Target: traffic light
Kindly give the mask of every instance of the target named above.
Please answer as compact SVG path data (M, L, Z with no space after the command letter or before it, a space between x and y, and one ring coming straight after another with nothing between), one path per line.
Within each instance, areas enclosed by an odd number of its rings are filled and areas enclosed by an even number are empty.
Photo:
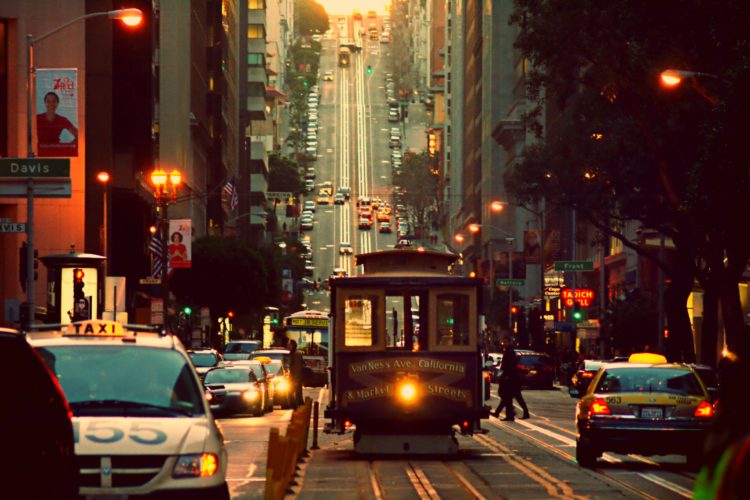
M583 314L581 310L581 306L580 302L575 301L573 307L573 311L572 316L573 320L577 322L582 320L583 318Z
M516 306L512 306L511 309L511 314L516 315L518 312L518 307Z
M372 68L369 64L367 67L367 74L372 74Z
M232 318L234 317L234 312L230 310L230 311L227 312L227 317L231 319Z
M186 315L190 315L192 312L192 308L189 306L185 306L183 309L184 314Z
M308 83L305 79L303 82L303 86L306 87L308 87Z
M85 285L84 280L85 275L83 269L76 268L73 270L74 286L74 301L85 299L84 290Z

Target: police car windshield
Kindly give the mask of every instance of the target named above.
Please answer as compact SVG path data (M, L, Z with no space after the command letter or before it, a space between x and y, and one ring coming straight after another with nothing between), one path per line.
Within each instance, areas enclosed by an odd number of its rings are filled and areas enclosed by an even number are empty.
M192 367L180 353L172 350L121 345L117 346L52 346L36 348L38 352L58 378L70 406L76 415L100 415L104 414L150 416L156 417L204 414L204 407L199 387L196 382Z
M193 363L196 367L212 367L218 365L218 356L214 353L189 353L190 356Z
M602 393L638 392L643 393L669 393L674 394L704 396L703 391L695 375L692 371L676 368L633 367L631 368L615 368L607 369L600 379L595 392Z
M226 383L247 383L251 381L255 381L255 376L250 370L244 369L216 369L208 372L206 375L204 382L205 384Z

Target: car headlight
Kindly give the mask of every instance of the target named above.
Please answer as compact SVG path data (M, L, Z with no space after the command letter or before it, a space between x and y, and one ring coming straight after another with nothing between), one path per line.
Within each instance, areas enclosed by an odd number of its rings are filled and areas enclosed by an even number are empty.
M173 470L173 478L179 478L209 477L215 475L218 469L218 458L215 454L209 453L185 455L179 456Z
M242 392L242 396L244 400L249 401L254 401L258 399L259 395L259 393L257 389L253 388L254 389L248 389Z
M281 392L286 392L290 389L290 385L288 380L284 378L280 378L275 380L275 389Z

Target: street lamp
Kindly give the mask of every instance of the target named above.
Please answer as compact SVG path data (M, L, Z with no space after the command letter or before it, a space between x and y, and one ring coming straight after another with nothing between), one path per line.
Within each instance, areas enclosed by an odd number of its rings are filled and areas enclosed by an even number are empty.
M140 23L142 18L142 12L134 8L129 8L110 11L91 13L74 18L43 34L36 36L29 33L26 37L27 70L26 79L27 105L27 157L32 159L35 155L33 145L33 125L34 109L33 96L35 71L34 66L33 49L35 44L79 21L100 16L107 16L111 19L118 19L130 26L134 26ZM27 193L27 223L26 227L27 241L27 298L26 303L28 323L33 323L35 310L34 305L34 233L33 229L34 213L34 188L33 179L29 179Z
M103 185L103 217L102 228L100 233L100 237L102 244L102 253L105 257L104 266L104 272L103 274L106 280L109 257L108 254L108 228L109 211L108 202L109 198L110 174L105 171L97 173L97 181Z
M671 90L677 88L685 79L689 79L694 90L715 107L720 102L719 98L707 92L705 88L699 84L698 79L703 78L721 82L728 85L728 81L716 75L708 73L678 69L667 69L659 73L659 82L664 89Z
M154 188L154 193L160 217L161 243L162 264L161 271L161 279L162 297L165 317L164 324L166 324L166 318L168 297L169 293L167 276L168 270L168 224L167 209L171 198L172 203L176 201L177 191L182 182L182 176L181 172L175 169L168 173L164 170L160 168L156 168L151 172L150 177L151 182Z

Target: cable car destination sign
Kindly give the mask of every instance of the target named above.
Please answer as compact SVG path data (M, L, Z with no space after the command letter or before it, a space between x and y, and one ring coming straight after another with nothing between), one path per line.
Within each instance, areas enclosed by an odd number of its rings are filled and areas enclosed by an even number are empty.
M590 306L594 299L594 291L591 289L581 288L577 288L574 290L570 288L563 288L560 292L560 297L566 307L572 307L576 301L583 307L587 307Z

